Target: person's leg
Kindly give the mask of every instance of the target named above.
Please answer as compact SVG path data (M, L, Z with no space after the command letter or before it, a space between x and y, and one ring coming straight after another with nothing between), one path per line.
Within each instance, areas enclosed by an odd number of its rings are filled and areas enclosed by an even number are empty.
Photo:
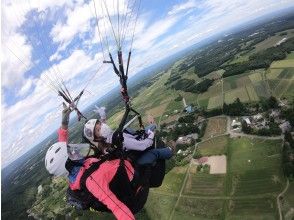
M173 153L171 148L167 147L165 148L163 148L151 149L146 152L137 160L137 164L140 165L153 164L156 160L161 159L169 159L172 157Z
M136 133L136 131L132 128L128 127L124 129L128 132L126 133L128 133L132 135L135 135Z

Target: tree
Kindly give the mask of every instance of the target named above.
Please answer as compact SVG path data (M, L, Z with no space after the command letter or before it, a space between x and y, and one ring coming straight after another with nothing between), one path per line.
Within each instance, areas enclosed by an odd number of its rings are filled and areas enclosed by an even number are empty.
M245 120L242 120L241 124L242 126L242 131L247 134L251 134L252 132L252 128L249 126L247 124Z
M268 99L268 104L270 108L277 108L278 106L278 102L276 98L272 96Z

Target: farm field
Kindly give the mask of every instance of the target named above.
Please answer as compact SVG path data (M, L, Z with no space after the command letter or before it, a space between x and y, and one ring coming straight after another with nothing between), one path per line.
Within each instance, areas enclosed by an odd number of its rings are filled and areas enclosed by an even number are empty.
M203 142L198 145L201 155L205 156L218 155L225 154L226 152L226 148L228 143L229 137L224 135L225 136L219 136Z
M218 108L222 107L223 101L223 97L222 95L218 95L213 97L212 97L209 99L207 108L208 110L216 108Z
M275 46L276 44L284 38L290 38L294 36L293 31L293 29L289 29L288 31L287 29L287 35L280 36L280 33L282 32L277 33L273 36L272 36L265 40L255 45L254 53L267 49L267 48Z
M205 155L223 153L227 154L227 161L228 163L227 174L210 174L197 172L194 165L190 166L186 181L181 184L185 184L183 189L182 194L175 205L175 210L171 219L272 219L276 219L278 215L276 200L276 196L282 191L285 186L285 180L282 173L281 164L281 140L267 140L243 137L231 139L227 136L220 136L199 144L200 152ZM175 201L173 196L178 196L177 189L175 193L169 192L171 201ZM287 198L291 204L293 199Z
M214 118L209 118L206 129L203 139L212 138L210 137L216 136L222 134L226 132L227 125L227 121L226 117L212 117Z
M293 51L289 54L288 54L286 59L294 59L294 51Z
M254 220L261 219L265 219L272 220L277 219L277 210L276 203L275 199L271 198L268 198L264 197L266 198L244 199L233 199L228 201L228 211L226 217L226 219L234 220L241 219L250 219Z
M291 219L294 217L294 209L293 211L294 203L294 196L293 198L294 190L294 182L292 181L290 181L289 186L286 192L283 197L282 202L282 208L283 214L286 220Z
M290 98L293 96L293 86L294 68L286 68L284 69L271 69L269 74L273 74L268 76L272 77L270 78L272 79L268 80L269 84L272 94L279 98L283 97Z
M175 210L175 212L172 219L178 220L179 219L187 220L192 219L204 219L202 220L209 219L220 219L222 215L223 209L223 205L224 201L221 199L216 200L191 198L185 197L181 197L179 201L179 203Z
M294 63L292 59L287 59L285 60L275 61L271 64L270 68L274 69L275 68L294 68Z
M225 194L224 190L225 188L225 174L214 174L214 175L202 173L197 173L195 174L189 174L188 177L183 193L183 195L189 195L208 196L206 197L213 196L220 196Z
M235 98L239 98L241 101L242 102L248 102L249 100L249 99L246 88L244 87L240 87L242 88L239 88L231 90L230 91L225 93L225 103L229 104L234 102L237 99Z

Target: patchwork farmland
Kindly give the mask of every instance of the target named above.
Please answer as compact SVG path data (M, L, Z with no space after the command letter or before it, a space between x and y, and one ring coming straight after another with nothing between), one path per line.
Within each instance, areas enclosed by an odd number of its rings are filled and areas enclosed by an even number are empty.
M209 155L214 152L216 154L223 153L227 154L227 174L209 174L196 171L192 163L190 167L185 166L180 169L177 167L167 174L162 187L158 189L153 189L149 199L147 203L150 216L156 216L162 219L235 219L243 218L248 219L276 219L277 213L276 197L283 189L285 185L285 180L282 173L280 159L281 161L281 140L269 140L249 138L245 137L239 138L230 138L224 134L224 136L216 137L202 143L199 146L201 153ZM163 204L159 205L164 209L159 214L155 209L153 202L160 197Z

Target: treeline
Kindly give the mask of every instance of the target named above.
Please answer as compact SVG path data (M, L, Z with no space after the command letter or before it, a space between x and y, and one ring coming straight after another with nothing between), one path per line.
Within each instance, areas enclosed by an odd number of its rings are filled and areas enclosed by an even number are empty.
M179 80L171 86L173 89L180 90L187 92L198 93L202 93L208 90L208 88L212 85L214 80L212 79L205 79L198 83L196 83L196 81L192 79L181 79Z
M206 117L210 117L217 116L223 114L231 116L242 116L255 114L261 111L267 111L271 109L278 108L279 108L277 99L272 96L267 99L263 99L258 103L242 103L239 98L236 98L234 102L229 104L224 103L223 108L217 108L210 110L203 110L202 108L201 114L205 116ZM281 111L282 117L289 121L290 121L291 125L294 124L294 108L292 107L289 109L283 110ZM252 111L252 108L257 110Z
M282 161L284 173L286 177L293 179L294 177L294 141L291 134L292 133L286 132L284 137L285 141L283 146L282 155Z
M287 53L289 53L294 50L294 38L290 38L290 39L283 43L275 47L272 47L265 50L257 53L250 56L248 61L240 62L242 63L237 63L230 65L228 65L224 67L225 71L222 77L226 77L243 73L248 70L253 70L263 68L268 68L271 64L273 61L285 59L287 55Z

